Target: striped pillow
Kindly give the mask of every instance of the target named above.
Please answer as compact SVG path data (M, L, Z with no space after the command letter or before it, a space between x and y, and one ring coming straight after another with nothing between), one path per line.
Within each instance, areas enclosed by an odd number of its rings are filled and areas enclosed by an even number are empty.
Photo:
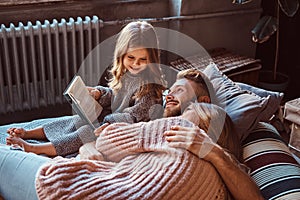
M252 131L243 143L243 156L245 164L251 169L250 174L259 187L265 199L275 200L282 199L292 199L290 200L300 199L300 165L294 158L288 148L279 135L276 129L270 124L260 122L255 130Z

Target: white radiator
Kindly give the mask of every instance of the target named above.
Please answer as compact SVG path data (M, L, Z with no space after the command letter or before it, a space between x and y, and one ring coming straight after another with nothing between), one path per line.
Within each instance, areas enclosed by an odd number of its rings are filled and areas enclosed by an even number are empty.
M52 23L46 20L43 24L38 20L34 25L30 22L26 25L19 23L17 27L12 24L8 28L1 24L0 31L0 114L31 109L49 105L61 104L65 101L62 94L66 86L72 78L79 68L86 55L100 42L100 30L103 26L103 22L95 16L91 17L86 17L83 19L79 17L75 20L71 17L67 22L64 18L59 22L53 19Z

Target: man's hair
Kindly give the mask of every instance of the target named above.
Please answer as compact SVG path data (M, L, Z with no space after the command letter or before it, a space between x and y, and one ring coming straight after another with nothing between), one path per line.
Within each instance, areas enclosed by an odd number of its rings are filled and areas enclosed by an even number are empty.
M195 92L197 96L197 97L206 95L210 97L212 103L216 104L216 96L215 91L211 82L205 74L200 71L196 69L185 69L187 70L180 71L177 75L177 80L179 79L183 79L183 78L187 79L196 83L199 87L197 87Z

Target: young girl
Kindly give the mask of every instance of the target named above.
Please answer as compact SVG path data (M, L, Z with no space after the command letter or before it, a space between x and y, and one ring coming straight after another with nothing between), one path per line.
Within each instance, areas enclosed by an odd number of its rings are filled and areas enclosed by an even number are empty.
M88 87L90 94L103 106L104 111L98 118L99 122L107 123L120 122L126 122L131 123L143 121L148 121L159 116L161 106L156 106L162 104L162 93L166 84L162 76L160 65L160 60L157 35L152 25L146 22L139 22L132 22L125 26L119 34L114 53L114 60L111 72L112 77L109 82L109 88L101 86L92 87ZM24 147L25 152L32 152L38 154L45 154L49 156L54 156L58 155L65 156L73 153L77 153L80 147L85 143L90 142L95 140L93 130L80 119L78 115L69 118L59 119L56 121L46 124L39 128L31 130L25 130L22 128L10 128L7 132L11 135L6 139L8 145L17 144ZM35 144L29 143L22 139L33 139L46 140L50 142Z

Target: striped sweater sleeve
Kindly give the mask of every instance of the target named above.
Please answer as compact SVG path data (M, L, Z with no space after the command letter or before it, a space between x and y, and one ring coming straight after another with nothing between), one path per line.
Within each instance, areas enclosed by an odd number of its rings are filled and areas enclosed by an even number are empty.
M172 125L181 125L187 127L193 126L192 122L176 117L170 118L159 119L149 122L142 122L133 124L121 125L115 124L104 130L97 139L96 144L97 150L101 152L107 159L111 161L118 162L125 157L129 155L145 152L154 152L175 151L175 149L169 147L163 135L165 131L170 129Z

